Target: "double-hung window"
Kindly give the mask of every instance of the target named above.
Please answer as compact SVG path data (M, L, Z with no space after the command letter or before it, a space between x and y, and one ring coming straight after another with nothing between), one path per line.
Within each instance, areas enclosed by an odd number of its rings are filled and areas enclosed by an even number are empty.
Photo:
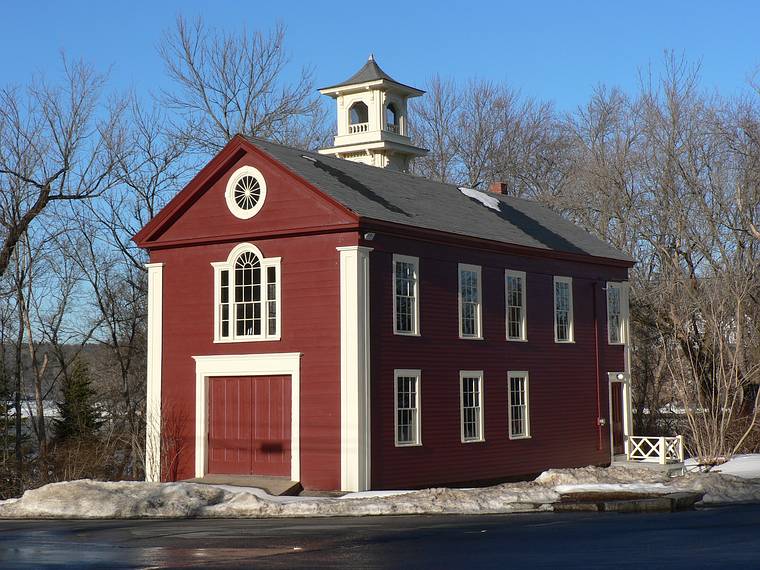
M529 417L528 392L528 372L524 371L515 372L509 371L508 376L508 426L510 439L530 438Z
M506 331L508 340L517 341L523 341L527 340L526 303L526 277L524 272L519 271L505 270L505 277L506 305Z
M419 261L417 257L405 256L393 254L393 270L394 292L393 302L394 312L394 333L402 335L419 335Z
M483 371L460 371L460 378L461 433L461 439L463 443L484 441L483 430Z
M421 445L420 408L421 370L394 370L395 404L395 446L410 446Z
M555 342L562 343L570 343L574 341L573 320L573 307L572 278L568 277L557 277L554 277L554 320Z
M461 338L482 339L481 274L481 267L472 265L458 264L459 282L459 330Z
M280 258L264 258L260 250L251 244L240 244L233 249L225 262L212 263L214 270L215 324L214 341L220 342L280 340Z
M618 283L608 282L606 287L607 295L607 322L608 340L609 344L625 344L626 327L628 308L627 291L623 283Z

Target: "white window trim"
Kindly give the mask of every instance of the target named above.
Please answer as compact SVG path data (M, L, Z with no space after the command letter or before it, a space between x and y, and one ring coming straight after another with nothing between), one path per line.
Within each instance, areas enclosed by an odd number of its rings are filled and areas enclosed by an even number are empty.
M260 250L251 243L240 243L232 249L226 261L210 263L214 270L214 343L258 342L265 341L279 341L281 337L282 316L281 311L281 257L265 258ZM262 275L262 334L257 336L252 335L242 336L236 336L234 301L234 264L238 257L247 250L257 255L261 263ZM221 332L220 310L221 298L221 273L224 269L229 271L230 303L230 337L222 337ZM266 274L269 267L274 267L276 274L276 307L277 311L276 334L268 334L268 322L267 311L268 295L266 283Z
M477 443L485 441L484 432L484 382L483 371L460 371L459 393L460 397L460 437L462 443ZM479 381L479 407L480 411L479 418L479 439L466 439L464 432L464 410L463 385L465 377L470 378L478 377Z
M420 310L420 290L419 283L420 279L419 264L419 258L417 257L397 254L393 254L392 258L393 268L392 286L393 308L393 328L394 334L404 336L421 336L419 320ZM396 262L410 263L414 265L415 278L414 295L415 301L414 305L413 324L413 331L409 332L405 331L399 331L397 328L396 309L397 311L396 290Z
M620 301L620 320L619 341L612 341L610 337L609 316L610 314L609 293L605 294L607 310L607 334L608 344L613 345L624 345L628 342L626 333L628 328L627 325L629 317L629 309L628 288L626 282L607 282L606 285L607 290L616 289L619 291Z
M509 439L513 440L526 439L531 439L530 410L530 404L529 375L528 371L508 371L507 393L508 397L508 407L507 411ZM514 378L524 378L525 392L525 435L514 435L512 429L512 421L511 380Z
M553 309L552 313L553 317L554 339L555 343L567 344L571 344L575 342L574 333L574 313L573 290L573 281L571 277L559 276L555 276L553 280ZM556 310L557 303L556 284L560 282L567 283L568 285L569 297L569 332L567 340L560 340L558 337Z
M459 338L467 340L483 340L482 309L482 283L481 266L459 263L457 276L458 286L458 311L459 333ZM477 274L478 294L477 301L476 326L476 335L463 335L462 307L462 298L461 277L462 271L472 271Z
M504 284L505 288L505 318L506 340L513 342L527 342L527 286L526 273L523 271L507 270L505 272ZM521 296L522 303L521 308L521 313L522 317L521 321L521 337L517 338L510 337L509 332L509 301L508 278L511 277L521 278L522 287Z
M421 369L394 369L394 441L396 447L418 447L422 446L421 431ZM415 435L415 441L409 443L403 442L399 442L398 437L398 381L399 377L416 377L416 403L417 417Z
M240 219L249 219L256 215L262 208L266 198L266 182L264 176L259 170L252 166L242 166L232 173L227 183L225 191L225 201L230 212L236 217ZM254 207L250 210L246 210L239 207L234 198L234 188L243 176L251 176L255 178L259 184L260 188L260 198Z

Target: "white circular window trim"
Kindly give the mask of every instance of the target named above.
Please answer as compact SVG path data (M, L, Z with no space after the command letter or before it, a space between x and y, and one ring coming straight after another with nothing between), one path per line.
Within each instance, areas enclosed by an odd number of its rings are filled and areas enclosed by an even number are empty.
M263 206L266 196L266 183L263 174L256 168L249 166L243 166L234 172L230 177L227 183L225 194L225 198L228 208L233 215L240 219L249 219L256 215ZM235 190L238 183L247 176L254 178L258 184L260 189L260 194L258 199L251 208L242 208L237 202L235 198Z

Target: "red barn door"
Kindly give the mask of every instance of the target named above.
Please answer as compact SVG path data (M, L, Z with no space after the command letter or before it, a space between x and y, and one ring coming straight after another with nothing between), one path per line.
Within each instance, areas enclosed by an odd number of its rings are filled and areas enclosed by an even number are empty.
M209 386L208 474L233 474L283 476L290 477L291 433L291 376L258 376L254 377L236 377L210 378Z

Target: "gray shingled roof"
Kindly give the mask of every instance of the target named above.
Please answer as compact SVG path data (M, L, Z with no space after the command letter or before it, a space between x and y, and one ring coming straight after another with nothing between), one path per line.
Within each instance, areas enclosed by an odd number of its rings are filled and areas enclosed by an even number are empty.
M536 202L479 191L477 197L469 197L455 186L395 171L362 164L292 148L256 138L249 138L253 144L328 195L362 217L545 250L552 250L629 261L633 261L630 257ZM497 200L496 209L485 206L480 196Z
M417 89L405 85L397 81L390 76L377 64L372 55L370 55L369 59L359 71L343 82L323 88L321 89L330 89L369 82L384 79L393 83L419 91Z

